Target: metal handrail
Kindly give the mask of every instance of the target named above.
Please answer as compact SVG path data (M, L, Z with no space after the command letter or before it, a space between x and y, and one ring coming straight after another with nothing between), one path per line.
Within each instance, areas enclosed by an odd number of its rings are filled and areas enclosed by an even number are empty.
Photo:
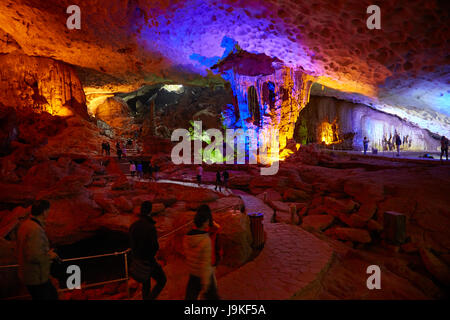
M87 288L119 282L126 281L127 285L127 299L130 295L128 280L129 280L127 255L132 250L129 248L124 251L104 254L90 256L80 257L75 258L61 259L62 262L67 262L100 258L112 256L124 255L125 278L115 279L107 281L95 283L87 284L83 286L83 289L87 289ZM160 236L159 239L165 238L189 225L194 222L191 221L181 226L180 226L164 235ZM14 265L6 265L0 266L0 269L16 268L20 265L16 264ZM23 296L9 297L5 298L5 300L11 300L21 298L29 297L31 295L21 295ZM215 211L218 212L231 208L235 208L236 210L236 205L230 205ZM59 289L58 292L66 292L72 289Z

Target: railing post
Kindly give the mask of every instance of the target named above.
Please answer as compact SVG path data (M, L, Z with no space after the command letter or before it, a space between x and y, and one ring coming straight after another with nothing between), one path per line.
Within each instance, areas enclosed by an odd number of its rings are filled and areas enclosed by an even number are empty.
M126 284L127 292L127 299L131 298L130 297L129 283L128 266L127 255L127 251L125 251L124 255L125 271Z

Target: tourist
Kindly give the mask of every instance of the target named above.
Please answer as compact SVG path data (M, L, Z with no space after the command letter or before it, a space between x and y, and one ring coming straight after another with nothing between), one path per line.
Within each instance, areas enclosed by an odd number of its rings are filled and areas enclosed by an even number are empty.
M442 163L442 157L444 154L445 152L447 162L448 160L448 154L449 140L444 136L442 136L441 139L441 151L440 160Z
M155 256L159 248L157 233L155 222L152 217L152 203L149 201L144 201L141 206L139 219L131 225L129 232L132 261L130 265L130 273L133 278L142 284L142 300L155 300L163 289L167 281L166 276L160 264L156 261ZM150 292L151 286L151 277L155 280L156 284Z
M105 156L107 154L106 151L107 146L106 148L106 143L104 140L102 143L102 152L101 150L102 157L104 152L105 152Z
M106 155L109 156L110 156L110 147L111 149L109 142L106 142L106 146L105 144L106 148Z
M17 233L17 247L19 270L19 277L26 286L33 300L57 300L58 296L57 291L50 280L50 268L53 260L58 259L57 254L49 248L49 242L44 229L50 206L50 203L46 200L38 200L33 203L31 210L31 217L24 221L20 226Z
M130 161L130 172L132 177L134 178L136 171L136 166L133 161Z
M363 143L364 149L364 155L366 155L368 149L368 145L369 141L367 138L368 137L364 137Z
M124 157L126 158L127 156L127 151L125 147L125 144L122 143L122 148Z
M137 174L140 181L143 177L143 170L141 161L138 161L136 167Z
M198 186L202 185L201 184L203 172L203 169L201 163L197 168L196 170L197 172L197 178Z
M212 270L214 285L215 288L217 288L217 281L215 275L215 271L218 264L221 260L223 256L223 250L220 244L220 233L222 229L220 225L215 221L213 219L211 214L211 218L209 221L209 225L206 231L207 231L210 237L211 241L211 256L212 258L211 263L213 270ZM213 299L219 299L216 291L216 297L210 297Z
M223 183L225 190L228 188L228 184L229 174L226 169L222 174L223 179Z
M400 146L402 143L400 136L398 133L395 133L395 142L397 149L397 156L400 156Z
M212 248L211 239L207 230L212 222L212 217L210 209L207 205L201 205L198 209L194 219L194 228L186 234L183 240L183 246L190 275L187 286L185 300L197 300L199 297L203 299L218 299L217 288L212 263Z
M121 160L122 152L122 150L119 142L117 142L116 145L116 151L118 158L119 162Z
M221 191L221 175L220 171L217 171L216 174L215 187L215 189L216 191L218 186L219 188L220 193Z

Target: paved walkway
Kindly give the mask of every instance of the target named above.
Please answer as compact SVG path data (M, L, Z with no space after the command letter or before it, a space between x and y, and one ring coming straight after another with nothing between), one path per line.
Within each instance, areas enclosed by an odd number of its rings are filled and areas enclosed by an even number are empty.
M261 200L240 190L222 189L222 193L229 195L233 194L238 195L243 199L247 212L260 212L264 214L264 228L266 235L265 246L257 257L240 268L218 279L218 287L221 298L227 300L284 300L289 299L312 283L320 278L330 265L333 255L333 249L326 243L299 227L282 223L269 223L274 211ZM194 187L198 187L197 183L167 180L159 180L157 182L172 183ZM183 298L172 296L167 292L171 290L164 290L159 299ZM199 187L215 190L213 185L203 184ZM184 278L180 273L176 278ZM166 270L166 272L176 272L173 270ZM181 281L184 286L185 281Z
M292 297L321 276L323 271L326 271L332 259L333 251L329 245L311 234L298 227L281 223L270 223L270 219L273 212L271 208L264 204L262 200L250 195L241 195L248 212L255 211L264 213L264 229L266 233L266 243L260 254L252 261L218 280L219 295L226 300L284 300Z

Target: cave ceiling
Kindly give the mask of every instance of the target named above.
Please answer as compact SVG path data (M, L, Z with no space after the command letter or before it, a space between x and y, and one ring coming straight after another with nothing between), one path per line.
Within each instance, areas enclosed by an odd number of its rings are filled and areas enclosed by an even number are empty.
M77 1L0 0L0 54L18 50L28 55L49 57L69 63L79 69L83 85L90 90L108 87L108 92L134 89L142 84L169 80L182 81L213 77L209 69L232 50L235 45L250 53L263 54L316 77L317 83L313 88L313 94L331 96L367 104L410 120L434 132L444 134L450 132L450 108L449 1L426 0L408 1L323 0L319 1L229 0L219 1L205 0L168 1L160 0L83 0L78 4L81 9L81 30L68 30L66 9ZM377 4L381 9L381 29L369 30L366 25L368 5Z

